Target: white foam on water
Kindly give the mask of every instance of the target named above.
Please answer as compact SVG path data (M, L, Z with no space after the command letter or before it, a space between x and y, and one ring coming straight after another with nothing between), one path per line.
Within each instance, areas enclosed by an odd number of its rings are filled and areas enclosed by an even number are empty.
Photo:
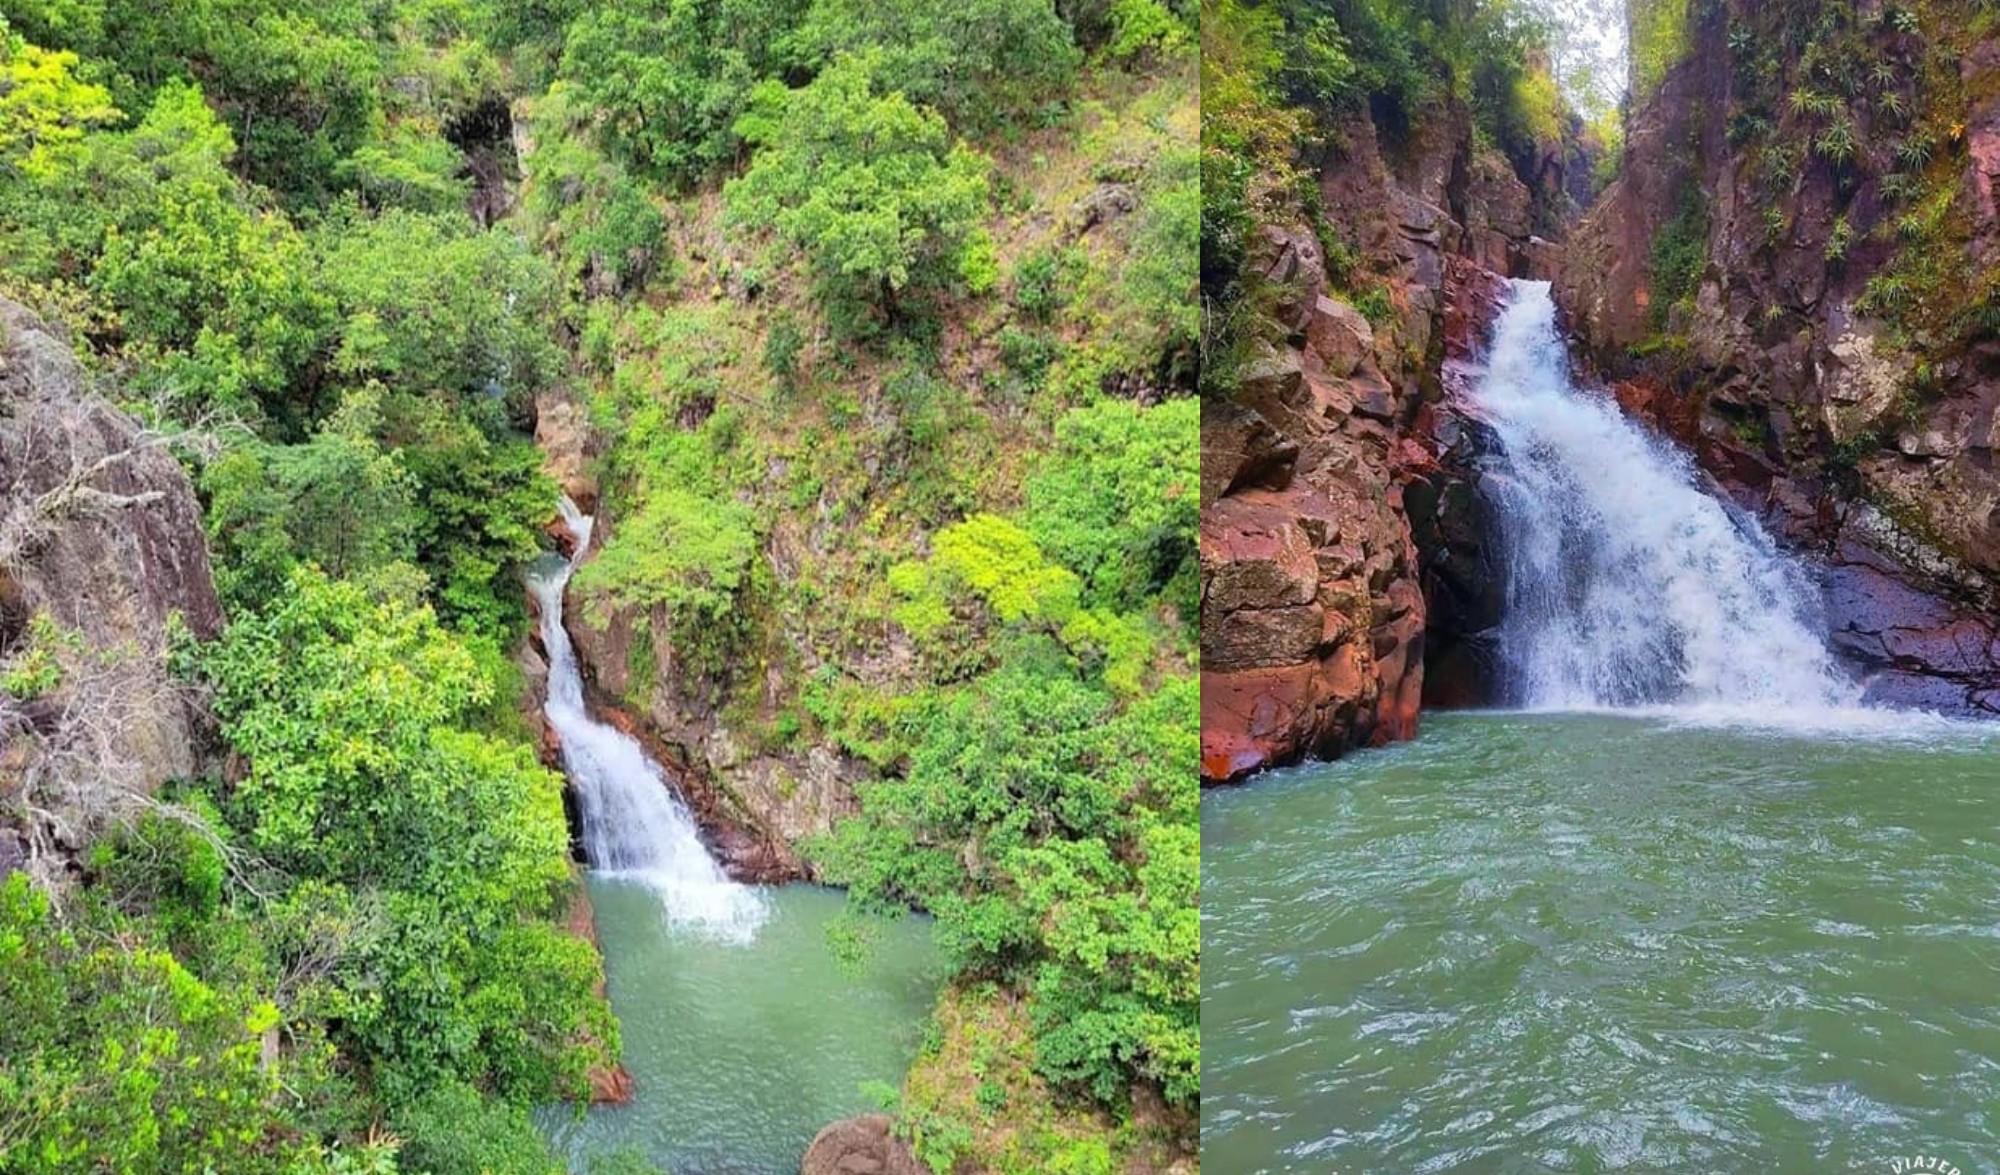
M768 906L758 891L730 879L702 842L694 819L659 767L629 735L591 718L586 709L576 657L562 620L564 587L589 546L593 520L564 495L560 503L562 515L578 542L572 559L532 572L528 581L540 604L541 633L550 666L545 716L560 737L564 769L579 803L584 849L590 866L602 875L640 882L658 891L668 923L725 941L749 943L768 914Z
M1495 487L1508 566L1507 608L1500 637L1511 702L1536 710L1646 710L1691 724L1776 726L1853 732L1887 724L1887 714L1860 707L1861 688L1841 674L1818 632L1815 591L1756 522L1703 491L1688 457L1624 416L1609 396L1578 387L1571 379L1548 282L1514 281L1473 396L1500 441Z

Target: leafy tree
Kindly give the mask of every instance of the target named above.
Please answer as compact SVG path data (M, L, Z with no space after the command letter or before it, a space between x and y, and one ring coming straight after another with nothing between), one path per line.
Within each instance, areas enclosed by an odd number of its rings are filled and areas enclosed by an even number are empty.
M434 214L450 212L463 207L471 185L460 174L464 162L457 148L447 140L420 131L404 122L389 129L381 138L361 145L336 166L335 173L342 183L352 185L368 205L376 207L399 207Z
M397 209L372 218L334 218L319 235L320 281L339 304L342 320L330 367L350 380L378 380L391 390L420 394L439 392L462 398L499 396L519 402L555 376L559 360L546 328L556 292L549 268L513 235L503 230L476 231L464 215L426 214Z
M293 877L378 893L387 927L344 965L331 996L346 1043L374 1062L376 1086L394 1103L453 1078L474 1083L519 1103L578 1094L597 1050L584 1041L615 1041L615 1031L592 989L599 975L594 951L543 922L569 875L559 779L539 765L526 744L502 742L459 727L493 688L472 653L440 628L430 610L372 598L363 588L302 568L265 611L238 619L205 659L226 737L250 760L247 775L221 793L221 810L250 847Z
M78 79L74 73L78 60L74 53L47 51L10 32L4 17L0 17L0 168L13 168L30 177L43 177L54 171L89 127L109 124L121 117L105 89Z
M1199 30L1199 7L1193 0L1063 0L1056 6L1074 29L1078 43L1088 51L1101 49L1113 59L1124 60L1150 52L1170 53L1193 41Z
M779 71L774 47L785 42L805 10L803 0L625 0L591 8L569 26L560 76L592 110L606 114L604 130L611 144L643 168L679 184L692 184L735 155L739 145L734 123L749 103L754 86Z
M490 421L485 428L468 419L468 413L432 398L399 395L388 400L380 439L392 448L414 482L419 509L414 529L417 565L427 573L440 614L457 628L497 643L509 638L523 618L522 594L511 570L540 552L542 523L552 515L558 490L542 469L542 455L534 445Z
M843 54L869 54L875 64L877 85L885 92L900 92L913 103L938 109L957 126L986 129L1067 85L1081 59L1068 27L1048 0L965 0L942 4L926 0L816 0L794 39L802 63L815 69L833 66Z
M243 165L259 182L304 202L321 202L337 190L337 164L372 135L379 121L383 75L378 8L362 0L333 0L307 7L280 0L197 0L169 5L133 0L95 0L77 5L57 0L25 0L23 28L46 44L96 59L118 105L131 110L147 106L162 86L200 81L243 150Z
M81 277L106 319L105 337L123 345L141 389L158 389L190 416L213 408L298 429L313 412L311 400L290 394L327 339L333 306L311 279L310 246L283 215L257 206L228 169L234 143L192 84L163 85L140 124L129 132L88 136L69 165L19 184L0 185L0 242L25 276L42 282Z
M546 1151L527 1119L481 1097L477 1090L458 1082L448 1082L425 1092L397 1114L393 1126L406 1140L401 1159L409 1169L437 1175L555 1175L563 1169Z
M625 602L646 607L665 606L679 621L699 623L722 620L735 605L738 591L745 584L758 547L752 512L740 503L663 485L645 494L636 514L626 519L598 556L578 574L586 586L604 589Z
M601 116L566 82L557 82L537 104L534 117L543 134L537 146L533 179L523 192L530 232L543 252L558 257L558 275L573 285L581 283L584 295L631 288L651 272L664 268L664 221L645 186L599 145L596 129Z
M741 134L760 149L747 173L724 189L730 217L739 226L773 228L780 238L800 248L830 295L868 299L894 318L902 295L911 287L944 281L988 201L986 161L962 145L951 145L944 120L895 92L881 92L875 55L842 55L806 87L790 91L772 82L759 87L752 111L737 123Z
M208 528L217 553L217 584L226 599L249 606L276 595L296 562L313 562L338 578L357 574L414 556L413 535L418 520L413 481L393 452L386 452L375 441L367 407L353 401L308 443L288 446L252 442L238 447L205 470L203 484L209 496Z
M1154 637L1142 619L1082 605L1082 584L1075 573L1048 560L1031 535L1013 521L983 513L944 529L935 537L931 558L895 565L888 582L903 598L892 615L912 634L935 666L934 677L950 681L986 664L994 652L991 641L976 638L990 629L1000 634L1043 633L1055 636L1083 664L1101 667L1106 682L1122 697L1140 691L1152 658Z

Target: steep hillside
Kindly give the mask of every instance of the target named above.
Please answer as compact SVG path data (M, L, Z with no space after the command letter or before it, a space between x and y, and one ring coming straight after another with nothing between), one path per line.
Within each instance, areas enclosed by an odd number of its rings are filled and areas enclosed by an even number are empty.
M39 1109L0 1130L0 1169L547 1172L559 1165L529 1110L620 1090L602 959L584 934L555 743L539 716L523 567L561 541L561 491L598 516L566 611L600 711L672 764L716 851L746 877L842 884L852 907L829 951L865 950L876 918L928 912L951 982L895 1111L894 1158L946 1171L1190 1169L1199 1074L1195 643L1197 100L1194 11L1171 2L724 0L560 4L25 1L0 19L0 292L55 326L8 328L0 460L9 475L0 554L0 870L31 856L36 877L0 886L2 968L1 1086ZM15 730L46 731L79 674L131 636L163 701L68 766L102 775L136 739L143 768L78 818L50 807ZM172 1048L146 1035L161 992L171 994ZM127 467L87 464L124 437L142 451Z
M1572 237L1557 292L1581 341L1627 405L1683 441L1736 499L1813 559L1827 585L1828 624L1837 647L1869 675L1872 697L1952 711L2000 708L2000 651L1992 618L2000 559L2000 480L1992 468L2000 397L1993 303L2000 245L1990 174L2000 153L2000 70L1993 13L1977 3L1855 5L1798 3L1646 5L1634 58L1641 68L1622 172Z
M980 197L953 231L964 247L893 294L856 293L822 271L812 242L745 219L752 176L655 200L641 211L662 226L642 267L613 282L584 237L619 213L585 184L620 156L556 89L518 108L533 145L524 157L523 228L570 264L578 291L578 381L537 405L552 472L606 521L570 592L576 647L603 708L622 712L672 762L735 871L764 881L805 876L848 884L870 904L914 902L939 915L968 983L902 1109L927 1160L1026 1171L1093 1148L1144 1171L1192 1161L1195 1060L1193 537L1197 482L1193 383L1196 78L1187 52L1088 65L1031 127L977 138ZM1122 890L1140 897L1133 916L1104 905L1088 917L1120 966L1087 979L1072 945L1018 920L1052 916L1057 901L1113 902ZM1012 1049L978 1062L1011 1111L962 1098L965 1042L990 1015L1010 1018ZM1162 1110L1131 1128L1133 1091ZM991 856L965 879L958 852Z

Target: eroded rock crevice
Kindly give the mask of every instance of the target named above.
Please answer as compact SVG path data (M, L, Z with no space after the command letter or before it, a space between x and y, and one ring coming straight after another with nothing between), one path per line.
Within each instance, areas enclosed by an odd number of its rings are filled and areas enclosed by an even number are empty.
M1568 187L1578 163L1565 148L1523 167L1477 145L1468 111L1447 106L1392 146L1365 115L1341 125L1319 165L1322 205L1345 273L1328 273L1328 244L1306 225L1264 225L1255 236L1247 267L1258 286L1275 291L1272 337L1244 368L1232 394L1204 402L1202 425L1202 779L1222 783L1286 762L1412 737L1421 704L1472 704L1490 699L1498 581L1475 421L1464 416L1451 379L1474 363L1506 276L1552 276L1560 249L1549 239L1574 201Z

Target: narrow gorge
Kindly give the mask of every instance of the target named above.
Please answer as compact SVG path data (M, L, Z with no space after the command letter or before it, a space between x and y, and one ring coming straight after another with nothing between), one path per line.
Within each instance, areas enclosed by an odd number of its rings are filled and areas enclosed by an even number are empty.
M1549 441L1489 412L1474 388L1493 351L1508 279L1536 278L1553 288L1552 338L1583 381L1658 441L1609 426L1598 441L1680 453L1704 505L1677 512L1606 449L1589 477L1606 493L1634 494L1621 536L1630 553L1705 579L1715 571L1674 540L1683 524L1742 530L1783 553L1739 588L1751 598L1792 600L1775 636L1766 616L1731 634L1686 613L1668 616L1669 644L1649 650L1655 673L1673 678L1703 642L1726 642L1744 676L1787 675L1803 639L1863 701L1957 716L2000 714L2000 635L1992 586L2000 497L1991 462L2000 424L1983 357L1990 346L1953 264L1988 272L1987 45L1943 15L1708 4L1669 11L1642 50L1675 58L1639 95L1608 186L1592 192L1594 140L1582 127L1498 146L1468 108L1450 101L1396 114L1387 133L1374 112L1333 110L1296 167L1318 221L1261 221L1245 241L1238 288L1259 316L1221 394L1204 400L1204 781L1234 780L1265 767L1411 737L1423 708L1559 702L1508 675L1521 643L1576 642L1574 662L1614 657L1635 626L1620 611L1684 606L1667 583L1621 600L1574 600L1584 614L1563 631L1508 631L1505 612L1536 559L1576 557L1551 533L1530 533L1564 489L1506 454ZM1849 115L1821 109L1813 87L1861 86ZM1655 689L1573 694L1571 700L1671 700Z
M1203 407L1203 785L1203 799L1204 1157L1219 1170L1485 1171L1983 1169L2000 1140L1988 1119L2000 1024L1981 992L2000 967L1989 914L2000 871L2000 657L1992 583L1995 510L1989 160L1994 18L1982 5L1637 0L1623 8L1625 96L1587 120L1570 103L1593 95L1555 8L1489 2L1384 13L1367 5L1215 6L1205 107L1217 210L1203 252L1214 329Z

